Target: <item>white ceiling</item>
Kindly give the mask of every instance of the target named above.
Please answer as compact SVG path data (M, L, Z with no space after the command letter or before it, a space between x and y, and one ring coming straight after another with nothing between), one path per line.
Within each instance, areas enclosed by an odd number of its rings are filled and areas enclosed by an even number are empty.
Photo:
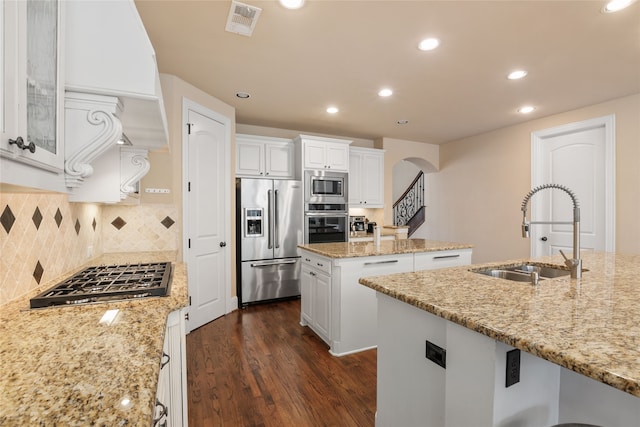
M136 5L154 47L160 72L173 74L236 108L237 123L369 139L388 137L436 144L640 92L640 1L620 13L601 14L605 1L383 1L309 0L301 10L287 10L273 1L247 0L243 2L263 9L251 38L224 31L231 1L203 1L136 0ZM442 46L428 53L417 50L418 41L426 37L439 37ZM520 67L529 71L528 77L519 81L506 80L507 73ZM536 106L535 112L525 116L515 111L525 103ZM388 99L376 96L381 87L391 87L395 94ZM324 111L330 104L341 108L336 116ZM241 90L252 95L243 101L234 95ZM399 119L409 119L409 124L397 125Z

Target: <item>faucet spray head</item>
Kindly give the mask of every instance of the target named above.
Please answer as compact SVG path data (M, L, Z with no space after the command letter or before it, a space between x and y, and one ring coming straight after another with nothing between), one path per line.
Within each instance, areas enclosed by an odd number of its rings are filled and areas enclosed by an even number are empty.
M530 234L529 233L529 229L530 225L527 220L526 215L526 204L523 203L522 211L523 213L523 219L521 229L522 227L522 237L525 238L529 238Z

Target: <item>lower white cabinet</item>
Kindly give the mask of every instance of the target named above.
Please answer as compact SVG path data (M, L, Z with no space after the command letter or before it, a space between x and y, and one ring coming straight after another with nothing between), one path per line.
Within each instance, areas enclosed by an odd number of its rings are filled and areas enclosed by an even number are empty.
M156 404L154 412L153 426L163 427L188 426L186 372L186 348L184 310L178 310L170 313L168 317L163 348L163 352L156 396Z
M345 258L329 258L299 248L302 260L301 273L301 325L308 326L329 345L331 354L339 356L377 347L377 327L378 321L376 291L360 284L358 280L362 277L384 275L430 269L467 265L471 263L471 249L432 252Z
M321 338L330 345L331 335L331 263L329 259L312 254L306 253L302 255L301 276L301 295L305 295L301 299L301 325L308 326Z

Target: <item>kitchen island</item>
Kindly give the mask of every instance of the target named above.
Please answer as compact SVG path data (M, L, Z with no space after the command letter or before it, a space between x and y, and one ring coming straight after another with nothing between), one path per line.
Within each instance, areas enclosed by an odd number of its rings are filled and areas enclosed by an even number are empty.
M536 285L491 277L473 272L481 268L519 264L527 260L410 273L360 279L360 283L378 292L379 333L378 354L378 391L376 425L499 426L548 426L560 422L582 422L613 427L640 426L640 256L603 253L583 253L583 278L574 280L567 276L542 280ZM507 362L507 356L514 349L521 350L519 368ZM534 260L555 265L564 265L559 255ZM519 380L510 385L506 382L518 370ZM441 356L427 358L428 347Z
M301 276L301 325L308 326L330 346L329 351L334 355L339 356L376 347L377 317L376 292L358 284L358 279L362 277L429 269L434 269L471 264L472 245L421 239L405 239L400 240L381 241L379 246L371 242L356 242L324 243L300 245L299 250L302 259Z
M173 275L169 296L85 305L55 307L33 310L29 310L29 299L75 272L43 284L26 295L0 307L0 422L1 426L54 425L64 426L105 425L151 426L153 417L168 315L188 305L186 269L183 263L175 263L176 252L150 252L144 253L106 254L81 267L78 271L90 265L173 261ZM106 311L119 309L114 319L102 319Z

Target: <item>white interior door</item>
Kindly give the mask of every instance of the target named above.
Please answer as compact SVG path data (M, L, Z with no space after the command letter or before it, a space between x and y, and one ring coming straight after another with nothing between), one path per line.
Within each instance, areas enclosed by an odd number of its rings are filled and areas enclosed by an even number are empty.
M613 115L536 132L532 136L532 187L550 183L564 185L575 193L579 203L581 232L581 250L614 251L614 199L615 153L613 136L614 124ZM533 257L555 254L562 250L567 256L571 256L573 245L573 225L554 225L532 225L531 230L531 251ZM530 200L532 221L573 221L573 204L569 195L563 191L555 189L538 191Z
M230 137L229 126L214 113L194 104L185 102L183 117L187 129L184 165L185 187L185 234L184 257L187 264L190 301L188 331L195 329L226 313L226 302L230 297L229 262L228 243L230 226L229 209L230 199L229 190L229 157Z

